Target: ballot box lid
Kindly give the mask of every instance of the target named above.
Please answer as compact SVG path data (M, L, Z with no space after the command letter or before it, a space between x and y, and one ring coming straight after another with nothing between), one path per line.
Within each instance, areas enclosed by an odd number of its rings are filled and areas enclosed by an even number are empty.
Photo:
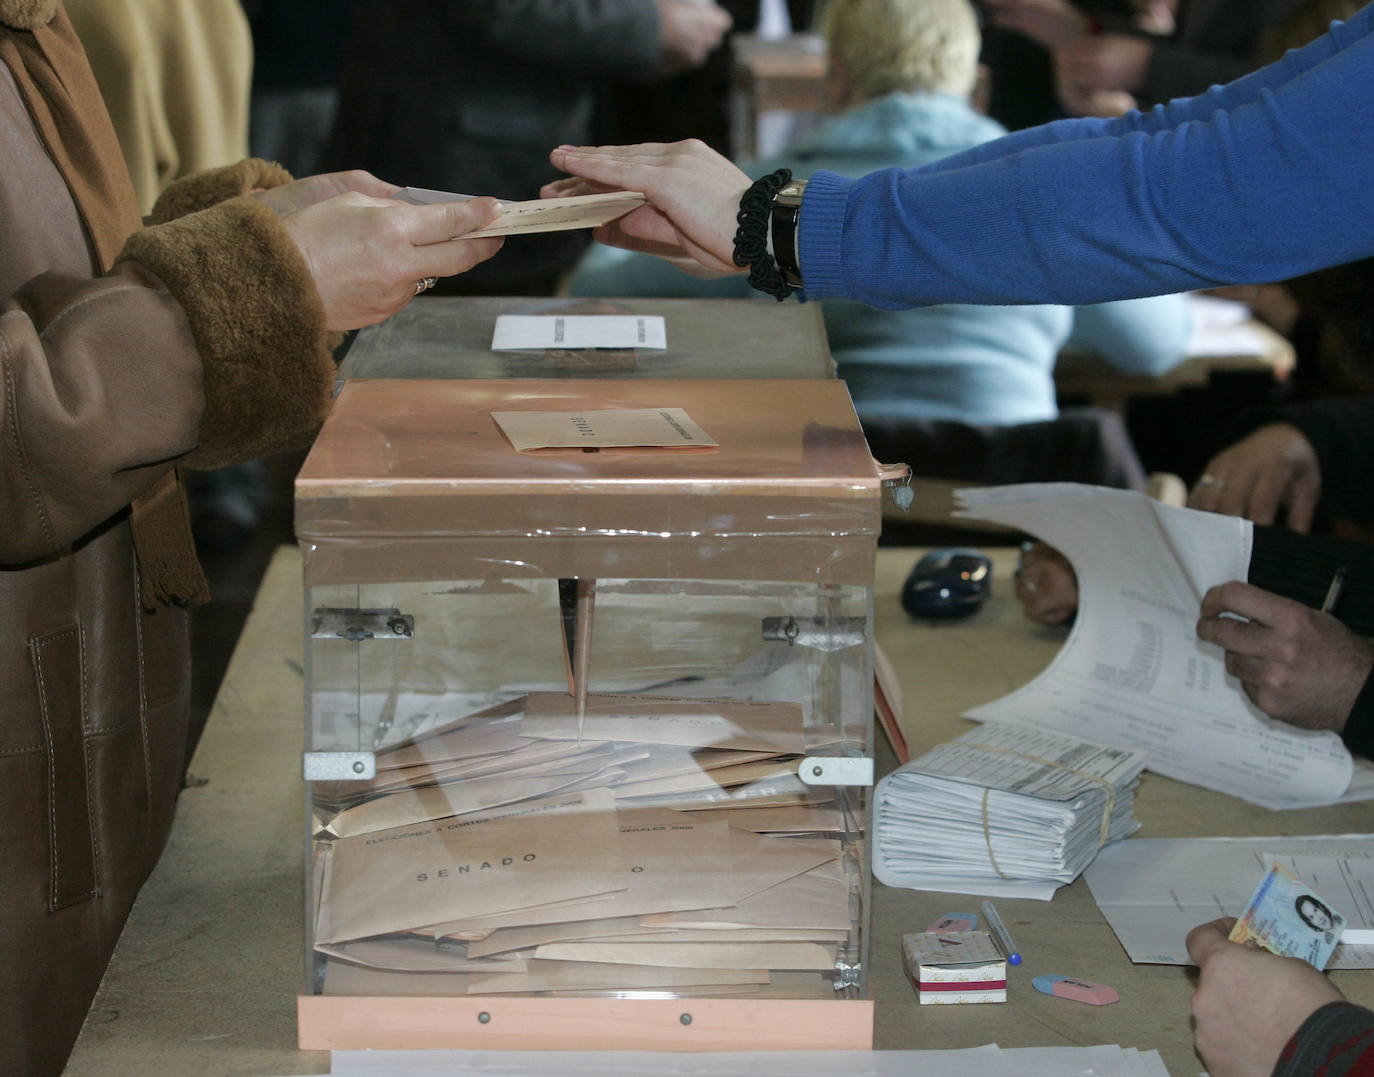
M539 378L544 379L832 379L836 375L819 305L743 299L603 299L427 296L412 302L385 322L359 332L339 369L339 385L353 379L392 378L455 379ZM656 315L665 318L665 349L497 351L492 348L496 319L502 315Z
M511 562L513 575L710 575L816 579L867 582L879 525L880 479L843 383L823 380L475 380L367 379L346 384L296 480L296 530L307 559L307 575L338 582L402 578L457 578L456 569L494 561ZM493 413L567 413L678 408L717 444L704 448L553 449L518 451ZM779 577L781 557L793 561Z

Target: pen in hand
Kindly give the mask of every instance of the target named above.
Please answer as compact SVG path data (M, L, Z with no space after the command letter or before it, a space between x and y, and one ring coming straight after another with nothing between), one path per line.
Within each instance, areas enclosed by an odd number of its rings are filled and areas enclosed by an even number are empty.
M1022 958L998 912L990 901L982 901L981 908L984 919L991 931L999 947L1003 952L1009 965L1015 966L1021 964Z
M1342 594L1347 574L1347 566L1341 565L1336 569L1320 609L1324 613L1332 613Z

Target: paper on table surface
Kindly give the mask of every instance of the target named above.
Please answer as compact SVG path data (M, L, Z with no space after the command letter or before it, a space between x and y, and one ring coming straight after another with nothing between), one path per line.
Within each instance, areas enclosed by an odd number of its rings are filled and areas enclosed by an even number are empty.
M499 315L495 322L492 351L547 350L641 349L666 350L666 319L660 315Z
M640 192L623 191L570 197L516 201L502 201L501 213L493 223L485 228L465 234L462 238L474 238L535 233L596 227L622 216L645 203L645 196ZM394 196L397 200L418 205L470 200L477 196L407 186Z
M492 418L515 449L522 452L552 449L633 449L704 450L718 448L718 444L680 408L665 407L641 409L601 409L572 412L491 412Z
M1130 839L1105 848L1084 875L1095 900L1133 963L1191 965L1184 942L1187 932L1199 924L1224 916L1240 916L1270 858L1278 858L1347 917L1349 930L1374 930L1374 835L1355 835L1285 838ZM1331 969L1374 968L1374 946L1339 944L1327 966Z
M1197 639L1195 628L1201 596L1211 585L1247 577L1253 530L1249 521L1159 504L1140 493L1057 482L960 491L970 517L993 520L1027 530L1061 550L1074 566L1079 580L1079 610L1073 629L1053 663L1031 683L1002 698L967 712L972 719L1033 723L1098 741L1146 751L1152 771L1277 809L1332 803L1351 785L1352 757L1334 733L1306 731L1270 720L1251 703L1224 666L1222 649Z
M990 1044L975 1048L942 1050L747 1052L714 1052L707 1054L655 1052L333 1051L330 1072L368 1077L467 1077L704 1077L836 1077L912 1077L1074 1077L1170 1077L1158 1053L1113 1045L1006 1049Z

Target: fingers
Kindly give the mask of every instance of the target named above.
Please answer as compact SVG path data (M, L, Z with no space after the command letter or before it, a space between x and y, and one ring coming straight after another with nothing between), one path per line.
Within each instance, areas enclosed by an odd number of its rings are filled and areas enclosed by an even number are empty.
M647 165L641 156L632 157L627 153L614 147L603 150L593 147L580 147L560 146L551 152L550 161L556 167L584 180L592 181L610 189L642 189Z
M1319 487L1315 481L1299 477L1292 485L1287 518L1288 527L1293 531L1304 534L1310 533L1311 527L1319 497Z
M1276 468L1269 468L1260 472L1254 481L1248 495L1232 514L1242 516L1260 524L1269 525L1275 523L1280 505L1285 498L1289 477L1287 473Z
M495 255L503 247L504 237L483 237L475 239L459 238L415 248L415 260L411 272L407 272L407 280L449 276L465 272Z
M1212 587L1203 597L1200 610L1203 617L1214 618L1225 612L1233 613L1267 626L1272 626L1285 616L1291 616L1294 611L1305 611L1306 607L1301 604L1241 581L1232 581Z
M392 211L400 216L403 234L415 247L443 243L490 225L500 213L500 203L491 198L484 197L465 201L447 202L421 206L397 206Z
M1219 951L1233 944L1227 938L1236 921L1234 917L1225 917L1196 926L1190 931L1186 939L1186 944L1189 955L1194 964L1201 968Z
M378 198L391 198L404 188L380 179L366 171L358 169L325 174L319 178L328 180L339 192L354 191Z
M539 192L541 198L570 197L609 192L613 189L604 184L595 183L580 177L571 177L552 181L542 186Z
M1217 458L1213 458L1205 467L1202 475L1192 488L1188 498L1188 507L1203 511L1217 512L1222 490L1225 488L1226 480L1218 474L1220 470Z
M1072 566L1058 551L1042 543L1035 543L1023 554L1022 562L1015 576L1015 591L1027 618L1038 623L1056 625L1066 622L1076 613L1078 605L1077 579Z

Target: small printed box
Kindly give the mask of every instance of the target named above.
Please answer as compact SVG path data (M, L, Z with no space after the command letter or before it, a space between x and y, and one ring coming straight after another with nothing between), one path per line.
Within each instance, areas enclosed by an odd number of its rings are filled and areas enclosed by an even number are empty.
M1006 960L987 932L981 931L906 934L902 937L905 968L922 1005L997 1002L1006 1002Z

